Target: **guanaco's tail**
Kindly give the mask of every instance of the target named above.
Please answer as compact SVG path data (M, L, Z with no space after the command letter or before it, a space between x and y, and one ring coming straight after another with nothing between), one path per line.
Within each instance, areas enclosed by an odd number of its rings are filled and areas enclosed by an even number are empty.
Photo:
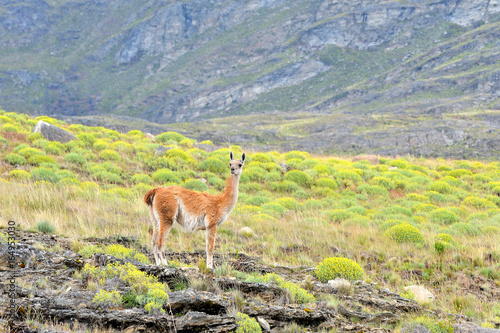
M158 187L147 192L144 196L144 201L147 205L152 206L152 201L155 194L158 189Z

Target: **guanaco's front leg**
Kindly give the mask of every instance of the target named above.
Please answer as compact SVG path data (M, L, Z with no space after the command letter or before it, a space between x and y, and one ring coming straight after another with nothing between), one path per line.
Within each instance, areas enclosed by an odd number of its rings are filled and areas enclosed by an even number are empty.
M217 227L215 223L214 225L209 225L206 230L206 242L207 262L207 268L209 269L213 269L213 257L215 244L216 232Z

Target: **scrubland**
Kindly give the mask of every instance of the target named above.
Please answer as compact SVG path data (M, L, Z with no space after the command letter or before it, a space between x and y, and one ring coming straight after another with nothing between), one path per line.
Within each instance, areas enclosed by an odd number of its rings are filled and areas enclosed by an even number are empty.
M349 156L314 156L302 151L278 152L246 151L245 147L231 146L216 149L210 141L200 143L174 132L163 133L150 140L141 131L131 131L125 134L104 128L72 125L47 117L31 118L25 115L0 111L0 218L5 228L9 220L16 221L18 227L25 230L52 232L81 243L85 237L135 236L142 245L149 246L152 231L146 206L142 200L144 193L153 187L175 185L215 194L223 190L229 171L229 151L238 157L244 150L247 155L240 182L238 204L228 220L218 228L216 250L223 257L230 253L241 253L260 258L269 266L316 266L326 258L335 257L351 259L359 265L362 272L354 277L378 284L404 296L404 286L420 284L435 294L435 300L423 305L470 317L487 328L500 321L500 163L496 161L425 159L409 156L394 159L381 157L379 165L364 161L352 162ZM166 249L173 251L202 251L205 245L204 232L184 233L177 225L166 240ZM78 139L64 144L49 141L31 131L39 119L71 131ZM161 154L154 154L160 145L170 149ZM238 232L243 227L252 228L252 234ZM463 274L469 283L460 283ZM312 278L322 278L312 273Z

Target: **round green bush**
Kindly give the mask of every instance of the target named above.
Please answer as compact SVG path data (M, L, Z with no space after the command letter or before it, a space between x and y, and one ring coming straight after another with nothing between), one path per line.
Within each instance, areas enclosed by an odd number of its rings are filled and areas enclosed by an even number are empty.
M360 184L356 189L356 192L372 196L385 196L389 194L388 190L387 189L377 185Z
M15 153L10 153L10 154L6 156L5 161L10 164L13 165L22 165L26 164L26 159L22 156Z
M252 166L254 167L250 167L245 170L245 175L252 181L262 182L264 180L267 173L268 172L264 169L260 167Z
M198 179L187 179L181 186L187 189L195 191L202 192L206 191L208 188L208 186L200 180Z
M140 174L134 174L131 179L135 184L142 183L147 184L151 184L152 182L151 177L148 175L138 173Z
M361 176L359 174L352 170L340 170L335 173L335 177L343 181L351 181L355 183L358 183L362 181L363 180Z
M285 160L288 160L286 161L293 159L305 160L305 159L310 157L310 155L308 153L299 151L290 151L284 155Z
M460 178L464 176L469 176L473 174L471 171L463 169L455 169L457 170L450 171L448 174L448 176L454 177L456 178Z
M55 172L50 169L42 167L38 167L37 168L33 168L30 172L31 176L34 181L45 181L53 183L59 182L60 178Z
M311 159L306 159L298 164L297 167L300 170L302 170L313 169L317 164L318 166L319 162L315 160Z
M32 155L28 160L28 162L30 165L39 166L43 163L50 163L57 164L53 158L49 156L43 155Z
M99 153L99 157L104 160L120 161L121 157L116 151L108 149L104 149Z
M385 233L387 236L399 243L424 243L424 238L422 233L415 227L409 224L405 223L403 224L398 224L388 229Z
M245 199L245 204L256 206L260 206L264 204L269 203L271 200L266 196L258 195L256 196L252 196L246 200Z
M409 216L411 216L413 215L410 209L396 205L389 205L389 207L385 208L382 210L384 214L388 215L391 214L401 214Z
M170 132L165 132L158 135L155 138L156 141L162 143L175 143L173 142L179 143L185 139L186 139L186 137L180 134L175 132L169 131Z
M452 236L449 235L445 233L440 233L435 236L435 241L437 242L446 243L451 245L454 246L458 245L458 242L455 241Z
M122 178L118 175L114 173L106 171L99 171L101 172L97 172L93 175L97 180L108 183L120 184L124 183L123 182Z
M18 154L28 159L33 156L38 155L45 155L45 152L39 150L35 148L30 147L26 147L18 151Z
M273 162L273 158L269 155L264 153L255 153L250 156L252 162L253 161L264 163Z
M476 208L480 209L491 208L496 208L496 207L495 203L487 199L474 196L469 196L463 200L463 204L467 206Z
M463 184L464 183L460 180L454 177L448 176L446 176L442 178L441 177L440 181L443 181L447 183L452 186L459 186Z
M355 213L348 211L344 209L333 209L335 210L331 210L327 211L327 213L328 217L331 222L339 223L348 219L354 216L356 214Z
M209 158L205 160L199 164L199 169L203 171L209 171L216 174L221 175L225 173L229 170L229 167L220 160L214 157L209 157Z
M479 235L480 231L478 227L474 225L467 223L459 222L461 223L456 223L451 225L449 228L458 232L461 234L471 236L475 236Z
M280 216L283 215L285 213L285 209L282 205L273 203L266 203L261 206L261 208L266 214L275 215L273 216L280 215Z
M395 189L395 185L393 181L385 177L375 177L371 179L369 183L372 185L375 185L380 186L389 190Z
M31 178L31 174L24 170L13 170L9 172L9 176L14 179L22 181L30 180Z
M39 221L37 224L36 229L40 232L48 234L51 234L55 232L55 227L50 221L44 220L43 221Z
M460 221L459 217L453 212L446 208L438 208L430 213L430 218L432 222L440 223L449 225L450 224Z
M300 186L294 182L286 180L281 181L283 182L274 182L269 184L270 187L272 191L284 193L292 193L300 189Z
M180 180L174 172L164 169L160 169L153 174L152 177L153 180L158 183L175 183L179 184Z
M47 153L55 155L61 155L62 153L65 149L64 145L58 142L50 142L45 148L44 146L44 151Z
M311 177L308 176L305 172L298 170L293 170L288 172L284 175L284 179L290 181L295 182L295 183L305 187L309 187L311 183Z
M289 197L284 197L272 202L281 205L287 210L297 210L300 208L300 204L294 199Z
M350 207L346 210L360 215L365 215L367 213L367 209L361 206L353 206L351 207Z
M406 169L410 165L407 161L399 159L392 161L388 164L391 166L396 167L399 169Z
M435 181L429 185L427 189L430 191L434 191L443 194L448 194L453 192L453 187L448 184L447 182L443 181Z
M430 202L429 198L423 195L414 193L410 193L406 195L406 198L411 201L416 201L424 203L430 203Z
M332 189L337 189L338 187L338 183L332 179L330 178L321 178L317 180L316 179L315 185L318 187L324 187Z
M330 257L332 258L327 258L318 264L315 270L315 274L321 282L325 283L338 277L353 281L362 279L364 275L363 269L354 261L346 258L336 257Z
M172 148L174 149L171 149L166 152L166 156L173 159L176 158L186 161L190 160L190 156L185 152L183 150L176 148Z

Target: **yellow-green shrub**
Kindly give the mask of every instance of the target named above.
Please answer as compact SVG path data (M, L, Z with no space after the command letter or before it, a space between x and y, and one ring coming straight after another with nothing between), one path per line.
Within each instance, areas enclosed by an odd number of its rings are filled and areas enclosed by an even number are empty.
M180 180L174 172L165 169L161 169L157 171L152 175L152 178L155 182L160 183L166 184L167 183L174 183L179 184Z
M324 187L332 189L334 189L338 188L338 186L337 182L330 178L321 178L317 180L316 179L315 185L319 187Z
M273 202L274 203L281 205L287 210L297 210L300 208L300 204L295 199L288 197L284 197L279 199L278 199Z
M142 183L147 184L151 184L152 182L151 178L149 175L145 174L137 173L139 174L134 174L131 179L135 184Z
M235 332L236 333L260 333L263 331L262 330L259 324L255 319L250 317L246 314L239 312L236 316L237 324L237 328Z
M187 179L181 186L187 189L195 191L202 192L206 191L208 188L208 186L200 180L198 179Z
M422 233L415 227L409 224L403 223L405 224L398 224L388 229L385 233L386 235L397 242L402 243L424 243L424 238Z
M292 181L302 186L308 187L310 186L312 181L311 177L306 174L305 172L298 170L293 170L288 172L284 175L284 179L290 181Z
M22 156L15 153L11 153L5 157L5 161L10 164L13 165L22 165L26 164L26 159Z
M436 181L432 183L426 188L430 191L434 191L443 194L448 194L453 192L453 187L448 184L447 182L441 181Z
M214 157L209 157L209 158L201 162L198 166L200 170L205 171L209 171L216 174L221 175L225 174L229 169L230 168L220 160Z
M113 291L109 292L105 290L100 290L94 297L92 301L94 303L100 306L107 307L119 307L123 303L123 299L122 295L118 292L117 291Z
M10 179L11 178L22 181L30 180L31 178L31 174L24 170L13 170L9 172Z
M108 160L117 161L121 160L121 156L115 151L108 149L104 149L99 153L99 157L104 160Z
M479 209L497 208L495 207L497 207L494 202L491 201L487 199L481 198L474 196L469 196L463 200L463 204L467 206L472 207Z
M327 258L318 264L315 270L315 274L320 281L325 283L338 277L353 281L362 279L364 275L363 269L354 261L346 258L338 257L330 257L332 258Z

